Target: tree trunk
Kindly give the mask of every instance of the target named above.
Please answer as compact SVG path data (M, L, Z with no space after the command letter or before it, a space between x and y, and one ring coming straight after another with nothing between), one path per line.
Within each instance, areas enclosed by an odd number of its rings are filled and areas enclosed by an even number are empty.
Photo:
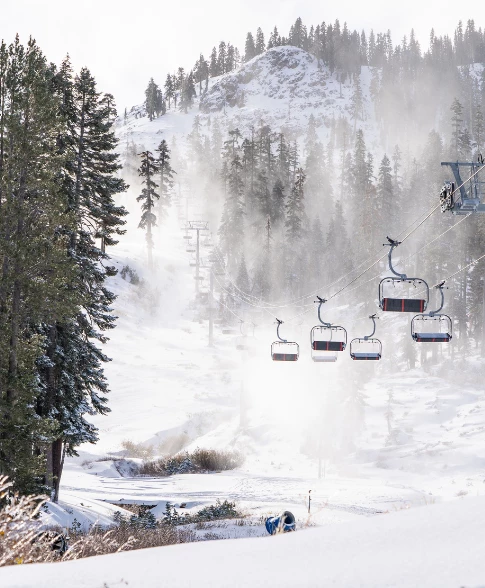
M53 477L53 491L52 498L55 503L58 502L60 482L62 474L63 466L64 462L65 446L62 439L56 439L52 444L52 455Z

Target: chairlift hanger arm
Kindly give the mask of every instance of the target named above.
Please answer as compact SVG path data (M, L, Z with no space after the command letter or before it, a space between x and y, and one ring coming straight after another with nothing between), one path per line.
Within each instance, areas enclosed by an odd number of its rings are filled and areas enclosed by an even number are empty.
M368 317L373 321L373 330L371 334L367 336L363 336L365 337L363 339L366 341L372 338L374 335L376 331L376 319L378 319L377 315L375 314L372 315Z
M388 257L389 268L392 273L398 277L403 280L407 279L407 274L401 274L395 270L392 264L392 256L393 250L401 244L401 242L394 240L387 236L388 243L382 245L390 247Z
M289 342L287 340L282 338L279 333L279 329L281 325L282 323L283 325L283 321L276 319L277 323L277 335L278 339L282 342L285 343Z
M430 317L434 317L437 314L443 309L444 305L444 291L443 293L445 281L443 281L434 287L440 291L441 301L439 308L435 310L428 313Z
M318 317L321 324L326 327L329 328L331 327L331 323L324 322L321 317L321 308L324 303L328 301L327 300L322 298L317 295L317 301L314 302L319 305L318 308Z

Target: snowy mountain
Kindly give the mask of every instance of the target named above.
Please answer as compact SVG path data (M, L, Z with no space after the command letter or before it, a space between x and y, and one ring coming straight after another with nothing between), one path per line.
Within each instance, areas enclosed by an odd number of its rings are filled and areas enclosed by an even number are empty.
M121 141L127 138L146 147L152 147L160 138L161 132L168 141L173 135L183 143L186 135L190 133L194 117L199 115L203 134L208 133L208 125L217 120L224 132L236 128L247 132L261 124L267 124L276 130L281 130L296 138L302 137L307 127L309 118L312 114L317 122L319 136L322 141L328 141L331 122L343 117L351 121L350 106L354 83L349 77L340 83L338 73L333 73L305 50L289 46L272 48L244 64L236 71L209 80L208 92L203 91L187 114L183 114L174 109L168 111L166 115L150 121L145 117L135 118L145 110L141 105L132 108L128 116L127 125L123 127L121 117L118 122ZM358 125L368 132L371 143L377 142L377 132L373 105L369 90L373 68L362 67L360 79L365 111Z

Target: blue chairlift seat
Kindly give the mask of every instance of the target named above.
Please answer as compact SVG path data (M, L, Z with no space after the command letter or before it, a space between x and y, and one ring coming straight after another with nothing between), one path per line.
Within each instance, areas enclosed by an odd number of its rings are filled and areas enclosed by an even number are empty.
M411 333L412 337L415 342L434 343L447 343L451 341L452 337L452 319L447 315L434 312L427 315L418 315L414 317L411 322ZM441 289L442 297L443 294Z
M367 336L353 339L350 344L350 356L352 360L363 361L379 361L382 357L382 344L380 340L376 338L373 338L376 328L376 314L369 317L373 322L373 330L371 334Z

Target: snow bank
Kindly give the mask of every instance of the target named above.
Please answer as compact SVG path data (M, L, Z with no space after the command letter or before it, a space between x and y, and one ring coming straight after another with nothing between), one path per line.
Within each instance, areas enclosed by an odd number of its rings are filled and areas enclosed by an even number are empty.
M485 510L485 496L406 510L351 522L274 537L221 541L216 545L212 542L179 545L98 557L58 564L39 564L0 569L0 585L15 588L65 586L80 588L107 586L200 588L237 587L265 588L269 586L287 587L302 586L369 587L469 588L483 586L485 576L483 518L479 514Z

